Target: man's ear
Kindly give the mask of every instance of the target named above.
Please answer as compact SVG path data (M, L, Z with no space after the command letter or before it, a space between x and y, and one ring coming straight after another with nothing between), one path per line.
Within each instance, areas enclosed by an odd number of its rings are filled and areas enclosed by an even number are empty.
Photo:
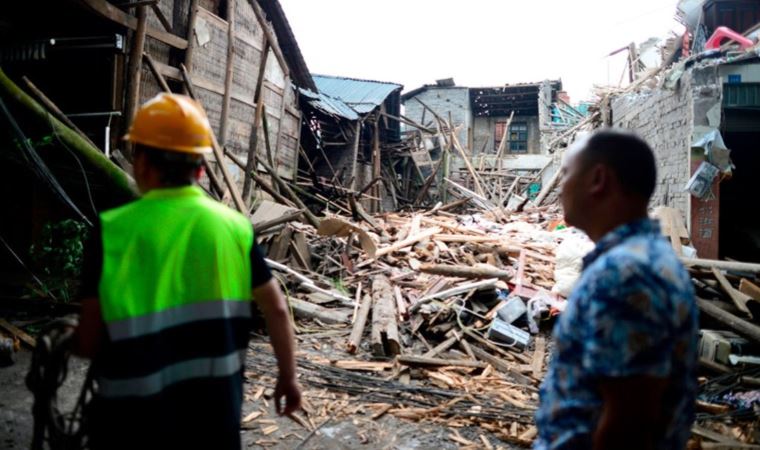
M201 165L197 167L194 173L195 180L198 181L199 181L205 172L205 166L201 164Z
M604 193L609 187L611 174L609 168L602 164L595 164L589 169L587 179L589 184L588 191L591 195L598 195Z

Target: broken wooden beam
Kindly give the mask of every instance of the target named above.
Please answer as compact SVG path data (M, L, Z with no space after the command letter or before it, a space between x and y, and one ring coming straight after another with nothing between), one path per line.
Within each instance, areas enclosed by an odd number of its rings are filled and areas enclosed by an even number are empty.
M357 351L360 345L362 336L364 331L373 299L370 294L365 294L362 300L361 305L358 310L351 334L350 334L347 345L347 349L348 353L353 354Z
M432 227L415 234L384 248L378 249L374 255L370 255L370 257L375 258L388 254L406 247L410 246L441 232L441 228L437 227Z
M334 308L327 308L302 300L290 296L289 301L295 315L298 317L314 320L318 320L326 324L338 324L347 323L350 319L350 315L347 311L337 310Z
M297 220L302 216L303 210L298 210L274 219L258 223L253 224L254 231L258 234L268 230L282 224Z
M760 326L754 324L748 321L742 319L724 310L708 300L697 298L697 305L701 311L717 320L723 324L731 328L739 334L751 339L756 342L760 343Z
M487 363L477 361L454 359L432 358L409 355L397 355L397 360L400 364L412 366L453 366L462 367L485 368Z
M506 281L511 277L510 272L487 264L478 264L473 266L463 265L433 264L423 264L420 268L421 272L451 277L480 279L487 278L498 278Z
M371 343L374 356L392 356L400 354L400 343L398 331L397 316L395 301L392 288L387 277L383 275L377 275L373 278L372 285L372 296L373 300L372 313L372 320Z
M715 268L723 270L732 271L751 273L755 274L760 273L760 264L752 263L730 261L714 260L694 258L688 258L684 257L679 259L688 267Z
M748 308L746 302L752 300L750 296L740 292L734 288L719 269L714 267L711 269L713 274L723 290L730 298L736 307L743 313L751 316L751 312Z

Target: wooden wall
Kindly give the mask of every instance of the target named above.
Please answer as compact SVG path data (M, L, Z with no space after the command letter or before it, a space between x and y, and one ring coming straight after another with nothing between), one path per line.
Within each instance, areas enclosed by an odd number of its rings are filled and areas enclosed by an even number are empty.
M228 21L222 18L224 11L219 12L219 0L200 0L195 26L195 45L190 72L199 101L203 104L219 142L243 160L247 159L256 108L254 97L266 39L263 26L259 21L249 0L235 0L234 30L231 90L225 136L220 136L228 50ZM291 81L272 50L268 55L261 95L266 110L270 142L279 175L288 179L294 179L297 169L301 114ZM159 7L172 24L174 33L182 36L186 35L189 0L159 1ZM159 64L176 67L183 61L183 53L172 49L167 45L147 37L145 51ZM140 97L143 102L161 91L152 73L143 65ZM243 182L242 170L228 159L227 168L242 188ZM148 10L148 26L164 29L156 15ZM264 132L260 128L257 152L261 155L266 155ZM170 67L164 75L169 75L170 87L178 92L181 87L178 80L172 80L171 73L178 73Z

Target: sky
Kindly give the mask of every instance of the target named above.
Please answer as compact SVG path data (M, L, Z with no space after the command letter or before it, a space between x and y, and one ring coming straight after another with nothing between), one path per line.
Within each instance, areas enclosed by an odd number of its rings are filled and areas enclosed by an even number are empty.
M625 67L625 52L611 58L605 55L632 42L640 43L652 37L667 37L669 31L682 29L674 19L677 0L280 0L311 73L396 82L410 90L438 79L451 78L460 86L490 86L561 78L573 102L591 98L593 84L618 85Z

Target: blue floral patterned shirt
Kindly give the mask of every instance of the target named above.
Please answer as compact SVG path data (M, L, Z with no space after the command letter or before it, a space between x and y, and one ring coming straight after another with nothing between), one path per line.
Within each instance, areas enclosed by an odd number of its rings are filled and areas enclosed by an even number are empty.
M670 379L661 405L652 405L668 422L655 448L665 450L684 449L690 433L697 390L696 375L698 316L693 288L690 278L669 244L661 235L658 223L647 218L621 226L604 236L584 259L584 270L579 281L554 329L555 349L548 371L540 390L541 404L536 416L539 433L534 446L535 450L591 449L593 433L597 426L602 407L598 384L601 379L637 376L650 376Z

